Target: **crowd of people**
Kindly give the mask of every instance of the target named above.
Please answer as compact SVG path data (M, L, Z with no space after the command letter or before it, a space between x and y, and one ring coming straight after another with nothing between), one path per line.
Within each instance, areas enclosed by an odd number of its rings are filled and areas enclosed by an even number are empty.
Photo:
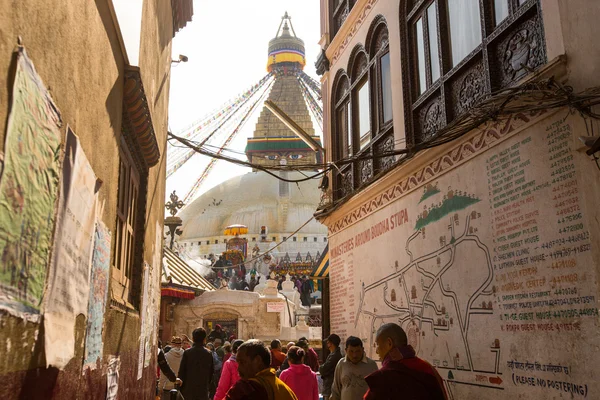
M254 268L248 272L243 262L239 267L228 267L226 262L221 255L216 261L212 268L214 273L208 279L213 286L219 289L241 290L253 292L256 287L260 284L261 277ZM291 275L290 279L294 284L295 289L300 293L301 302L303 306L310 307L312 303L311 295L315 290L313 281L306 276L297 276ZM287 280L286 275L276 275L272 278L266 277L267 280L274 279L278 281L277 290L283 290L282 284Z
M378 329L375 341L377 353L382 364L380 369L375 361L366 356L362 340L353 336L346 338L343 356L341 349L341 338L334 333L323 341L330 353L321 365L316 354L305 337L282 346L280 340L273 340L268 348L263 341L254 339L226 341L216 329L208 335L202 327L193 330L191 347L184 348L184 337L173 337L169 346L159 352L158 361L161 372L157 390L161 400L169 400L173 394L187 400L317 400L322 396L324 400L381 400L404 399L427 400L447 400L447 395L441 377L429 363L416 356L415 351L408 343L405 331L398 324L388 323Z

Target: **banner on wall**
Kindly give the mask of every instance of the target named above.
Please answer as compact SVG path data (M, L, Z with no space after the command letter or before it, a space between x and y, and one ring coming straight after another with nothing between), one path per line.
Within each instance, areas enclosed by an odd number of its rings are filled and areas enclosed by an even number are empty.
M6 134L4 166L0 180L0 264L4 265L0 270L0 308L14 315L37 318L43 294L54 223L55 206L60 172L60 133L61 119L60 114L24 48L20 47L18 51L12 96Z
M97 221L96 225L92 258L92 265L90 277L90 293L88 305L88 313L85 346L84 368L95 369L97 364L97 360L102 359L103 347L103 341L102 332L108 291L110 272L110 261L111 235L109 231L102 221Z
M87 317L90 282L90 271L92 255L92 247L95 229L97 178L76 136L68 127L65 144L65 153L57 216L57 225L53 245L53 254L48 274L47 291L44 298L44 320L46 363L62 369L74 355L75 339L74 331L76 317L81 314Z

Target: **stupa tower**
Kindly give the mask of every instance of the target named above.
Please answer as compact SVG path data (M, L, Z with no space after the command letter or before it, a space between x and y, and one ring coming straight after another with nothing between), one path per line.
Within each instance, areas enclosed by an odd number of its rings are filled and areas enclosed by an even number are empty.
M315 131L301 87L300 76L306 63L304 42L296 36L290 17L286 12L282 19L275 37L269 42L267 70L275 75L275 80L269 95L269 100L273 102L307 133L320 143L319 137L315 135ZM246 150L248 160L252 163L266 166L303 164L320 162L322 155L314 151L297 136L268 109L264 107L261 112L252 138L248 139Z

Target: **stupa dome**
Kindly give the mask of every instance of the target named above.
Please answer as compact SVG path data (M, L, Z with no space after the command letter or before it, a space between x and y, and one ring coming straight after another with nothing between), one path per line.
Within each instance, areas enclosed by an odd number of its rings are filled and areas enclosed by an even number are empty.
M248 226L248 235L258 235L262 226L267 226L269 233L292 233L311 218L320 200L319 180L310 180L298 183L286 183L264 172L253 172L232 178L209 190L184 208L179 214L183 221L183 232L179 241L222 236L226 227L236 223ZM298 233L305 235L327 235L327 228L314 219ZM297 172L287 172L287 179L301 179L307 176Z

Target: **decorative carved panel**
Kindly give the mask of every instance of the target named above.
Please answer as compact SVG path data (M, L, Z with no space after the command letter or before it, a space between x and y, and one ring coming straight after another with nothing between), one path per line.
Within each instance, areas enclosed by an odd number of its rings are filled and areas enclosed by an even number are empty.
M394 138L393 134L389 134L389 135L379 142L376 146L376 150L377 154L380 154L390 152L394 150ZM386 157L378 158L379 169L378 167L378 172L386 170L394 164L395 160L395 156L390 156Z
M461 115L477 104L489 91L486 84L485 72L481 62L477 62L475 65L471 66L463 72L452 79L450 86L451 94L452 111L451 120Z
M519 24L500 40L495 52L496 60L498 64L498 82L500 87L505 87L522 78L529 72L546 63L546 57L543 32L537 13L522 23Z
M419 143L431 138L439 129L445 126L444 109L440 98L436 97L429 102L425 104L419 109L417 118L418 120L418 126L419 134L416 138L416 142Z
M383 27L378 30L373 50L375 54L387 46L389 42L388 31Z
M337 32L343 24L347 18L349 13L348 7L343 7L339 14L336 16L334 20L335 24L335 32Z
M362 185L369 181L373 176L373 161L374 160L371 159L367 160L363 160L359 162L360 176L360 185Z
M342 173L341 186L341 193L342 197L343 197L350 194L354 191L354 177L353 172L354 171L350 170L343 174Z
M357 54L352 66L352 82L354 83L357 78L366 70L368 65L368 61L366 56L364 52L361 52Z

